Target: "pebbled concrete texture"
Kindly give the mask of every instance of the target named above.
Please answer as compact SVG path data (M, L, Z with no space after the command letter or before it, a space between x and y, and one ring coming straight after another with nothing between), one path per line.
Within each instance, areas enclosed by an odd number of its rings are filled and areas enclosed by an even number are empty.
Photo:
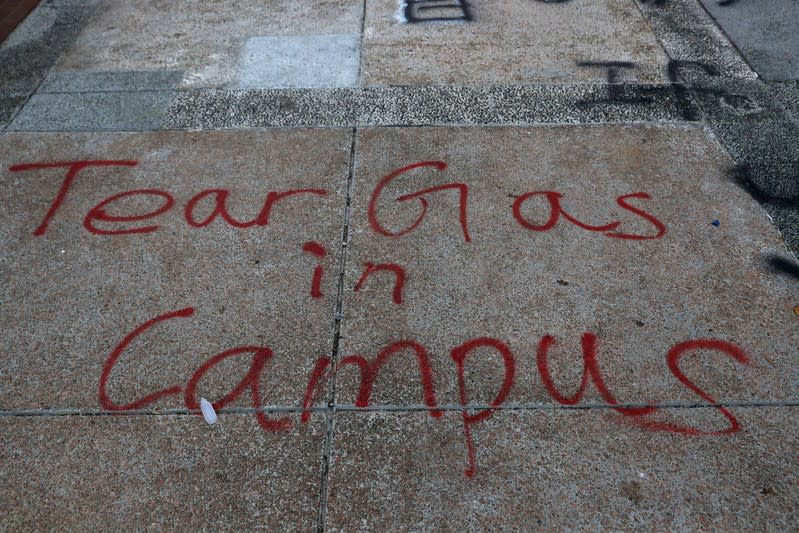
M11 120L21 108L27 100L27 96L12 92L8 93L0 92L0 130L4 129Z
M446 85L501 83L593 83L605 81L604 71L577 67L579 61L627 61L635 63L638 68L627 73L628 80L644 83L662 82L667 59L649 31L645 21L631 2L577 0L566 3L547 3L518 0L502 3L470 2L472 22L439 24L402 24L395 19L396 0L379 0L366 3L363 49L362 84L370 86L409 84Z
M5 481L0 488L0 499L4 504L4 527L12 531L53 529L84 530L127 530L153 531L176 528L228 530L285 528L311 530L317 525L321 450L324 439L324 419L314 416L309 423L281 434L266 434L251 415L221 415L216 425L208 427L199 416L0 418L0 472Z
M734 437L693 438L641 431L619 421L620 415L591 412L498 412L473 427L478 470L472 479L466 478L467 455L459 413L449 413L438 421L422 413L339 414L331 470L328 522L330 530L447 529L471 530L546 531L560 528L591 530L643 531L790 530L799 518L796 507L797 459L794 447L797 417L794 409L741 409L735 412L747 431ZM721 418L718 414L693 412L689 415Z
M579 84L575 85L496 86L473 87L459 86L440 87L419 86L300 90L192 91L179 93L165 114L163 125L165 129L200 129L290 126L374 126L452 124L507 124L670 121L696 121L701 119L701 112L686 91L667 85L616 86Z
M0 407L4 410L50 408L97 409L102 370L116 347L136 328L155 317L191 307L195 314L166 320L136 338L109 375L107 392L116 404L128 404L151 393L175 386L184 391L194 372L215 355L237 347L267 346L274 353L261 375L261 401L265 405L299 406L314 360L331 352L336 291L337 248L341 237L351 141L351 130L322 129L223 133L210 132L122 134L5 134L0 140L0 188L3 196L0 274L3 280L0 350L3 354L0 377ZM190 199L206 189L230 190L226 206L235 220L250 221L262 210L269 192L316 188L322 192L276 202L267 224L238 229L218 218L206 227L191 227L184 214ZM43 235L35 235L65 178L67 168L8 170L15 164L87 160L136 161L136 166L91 167L81 171ZM162 190L161 196L132 194L107 206L110 218L153 213L172 198L174 207L159 217L141 222L91 222L102 230L115 231L140 227L157 229L146 233L106 235L91 234L85 227L88 212L105 199L128 190ZM226 360L209 370L197 393L215 400L227 395L251 368L249 353ZM193 211L192 219L199 223L212 213L215 196L206 196ZM148 408L164 409L184 407L184 394L173 393ZM313 271L319 265L329 273L322 281L320 298L311 298ZM321 259L302 250L312 240L330 251ZM252 406L249 391L231 406Z
M799 81L791 82L774 82L767 84L773 96L781 103L798 126L799 124Z
M707 9L754 69L763 79L776 81L795 80L799 79L799 39L796 32L796 22L799 18L799 3L795 0L770 0L767 9L760 2L736 1L726 5L714 0L700 0L703 6Z
M457 405L460 401L457 369L451 351L473 339L489 337L503 342L514 355L517 380L505 400L514 406L553 402L536 367L542 336L553 335L552 364L560 382L573 391L582 374L580 343L584 333L594 333L605 381L618 402L691 401L694 395L673 378L665 357L674 345L690 339L723 339L738 346L751 355L751 366L734 364L728 356L706 354L712 361L715 398L797 400L797 374L793 367L795 320L791 282L765 268L763 255L788 253L761 206L726 177L732 162L709 133L701 128L633 126L563 126L530 128L382 128L359 130L349 247L344 292L341 357L357 354L373 361L388 346L407 339L420 343L428 352L438 402ZM652 198L635 201L637 207L655 215L666 227L666 234L658 240L623 240L580 228L562 219L548 231L523 228L517 216L534 226L544 225L551 213L542 197L531 197L513 211L519 196L536 191L560 192L564 209L583 223L597 226L620 220L619 231L652 237L658 229L616 205L619 195L641 192ZM421 405L423 401L420 372L412 350L406 346L384 366L371 392L373 405ZM470 402L487 406L497 395L508 371L497 348L480 346L466 365ZM354 403L362 384L356 367L347 365L340 369L336 384L338 402ZM406 194L455 183L467 185L467 241L460 219L460 193L454 189L426 193L424 206L419 199L393 200ZM368 264L397 264L405 272L403 302L394 301L395 276L386 271L373 275L357 287ZM375 198L379 181L407 164L442 160L448 168L438 171L429 166L402 173ZM692 358L685 373L709 373L711 368ZM589 386L583 402L607 401ZM397 235L411 226L423 216L417 227L402 237L383 236L378 229Z

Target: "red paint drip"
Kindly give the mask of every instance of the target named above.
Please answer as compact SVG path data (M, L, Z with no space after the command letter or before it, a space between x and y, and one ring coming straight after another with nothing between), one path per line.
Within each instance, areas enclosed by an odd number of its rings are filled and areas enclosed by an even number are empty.
M600 395L604 401L611 405L615 405L619 403L611 393L605 383L597 359L597 336L592 333L584 333L581 339L583 358L583 374L577 392L571 396L562 395L555 386L550 374L548 366L548 352L555 343L555 337L548 335L542 337L537 350L537 367L543 383L547 391L554 400L563 405L575 405L581 400L587 386L589 378L593 381ZM625 407L616 407L613 409L627 416L640 416L650 414L658 409L654 407L643 407L639 408Z
M515 372L515 362L512 352L504 343L495 339L484 337L480 337L469 341L451 351L451 356L457 367L461 406L468 460L468 465L464 474L471 479L475 475L477 466L476 455L471 426L493 415L493 410L482 410L475 414L469 414L466 409L468 402L468 396L466 391L465 372L465 360L470 351L482 346L489 346L499 351L502 356L505 369L505 375L502 386L494 400L490 403L490 407L498 407L504 402L513 385Z
M422 386L424 402L429 409L429 414L435 418L441 418L442 412L438 407L435 392L432 372L427 351L420 343L409 340L404 340L393 343L383 350L373 362L368 361L360 355L351 355L342 359L338 366L351 365L359 366L361 378L360 386L355 405L359 407L368 407L374 383L382 367L391 357L404 350L409 349L413 351L416 357Z
M196 396L196 390L200 381L209 370L226 359L244 353L253 353L252 361L249 370L235 388L222 398L212 404L215 410L221 409L235 400L249 387L251 393L252 407L258 409L262 408L260 393L260 380L266 361L274 355L269 348L256 346L243 346L225 351L211 358L198 368L188 381L184 395L184 402L187 408L194 410L199 409L199 403ZM260 426L267 431L280 431L290 429L291 422L286 416L275 420L268 418L265 413L258 411L255 415Z
M303 399L302 407L301 422L306 424L310 419L311 411L309 410L316 398L317 398L322 386L326 383L328 375L327 371L331 364L331 359L325 356L317 360L311 373Z
M668 366L672 374L686 387L708 403L715 404L716 400L708 393L699 387L683 373L679 367L679 360L687 352L698 350L707 350L721 352L741 364L748 365L749 361L748 357L740 348L729 342L713 339L695 339L676 344L669 351L667 357ZM661 422L638 420L634 421L635 425L644 429L681 434L692 436L717 436L733 434L740 431L741 427L735 416L726 408L722 406L715 406L729 422L729 427L725 429L716 431L707 431L691 427Z

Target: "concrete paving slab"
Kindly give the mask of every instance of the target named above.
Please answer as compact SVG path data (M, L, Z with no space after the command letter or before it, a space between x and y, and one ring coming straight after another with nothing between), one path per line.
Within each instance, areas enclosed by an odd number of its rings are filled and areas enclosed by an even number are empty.
M245 0L194 1L178 4L153 0L108 0L81 33L76 41L59 60L55 70L132 71L164 69L185 71L180 87L223 87L238 81L240 76L239 56L248 38L264 36L314 34L347 34L358 33L361 23L362 4L348 0L315 0L311 2L297 2L281 0L267 4ZM101 41L107 46L96 46Z
M0 408L7 410L57 408L183 408L193 382L198 395L215 401L238 389L228 406L250 407L254 404L299 406L315 359L331 353L340 243L351 145L351 130L320 129L225 133L211 132L128 134L5 134L0 141L1 250L0 275L2 280ZM76 173L60 204L56 201L70 169ZM108 400L101 402L101 383L105 383ZM148 396L167 390L157 402ZM316 269L325 274L315 286ZM271 348L271 358L260 349Z
M419 24L397 22L395 17L398 7L397 0L367 1L363 47L362 84L367 85L431 85L515 83L595 83L607 80L607 68L579 66L580 62L629 62L631 68L620 69L619 81L656 82L665 80L666 57L637 8L630 2L576 0L566 3L548 3L517 0L502 3L470 2L471 21L461 23Z
M357 85L358 81L360 58L360 34L349 34L345 35L308 35L253 37L247 40L242 49L237 88L278 88L291 87L296 88L347 87Z
M754 69L764 80L799 80L799 38L796 31L796 22L799 18L799 4L794 0L770 0L766 7L762 2L748 1L719 2L715 0L699 0L711 14Z
M124 72L116 71L87 72L81 71L72 72L56 71L51 72L38 89L38 93L89 92L126 91L142 91L147 90L156 91L173 90L177 88L183 76L181 71L157 70L155 71Z
M370 530L492 530L517 531L587 530L644 531L785 531L797 524L797 416L794 408L738 409L735 414L746 429L732 436L694 438L641 430L613 422L613 415L597 412L551 411L497 412L472 427L477 467L472 479L463 475L468 463L461 414L449 413L437 421L423 413L338 413L332 458L327 527L331 531Z
M120 531L207 530L312 530L318 517L321 453L325 427L321 417L313 417L310 423L281 434L265 433L250 415L225 415L213 426L206 425L200 416L78 417L3 417L0 421L0 470L4 481L0 490L0 500L4 505L3 527L11 531L34 530L115 530Z
M142 92L45 93L33 95L9 127L13 131L147 131L160 129L166 112L175 96L174 91L148 91Z
M667 353L694 352L680 360L686 376L696 376L717 400L797 399L795 286L768 268L765 255L789 253L762 208L726 176L733 162L707 131L698 127L608 126L520 128L379 128L358 130L351 235L344 290L345 309L336 390L338 403L394 406L460 404L465 389L468 403L521 405L561 402L694 402L698 397L669 365ZM354 355L384 362L375 377L362 381ZM579 392L585 358L596 352L597 364L583 390ZM464 357L463 390L459 385L458 357ZM419 369L425 356L430 370Z

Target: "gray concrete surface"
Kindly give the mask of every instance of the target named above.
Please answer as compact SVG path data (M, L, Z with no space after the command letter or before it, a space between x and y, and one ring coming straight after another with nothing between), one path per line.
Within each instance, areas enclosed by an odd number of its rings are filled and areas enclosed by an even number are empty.
M766 9L763 3L749 0L737 0L733 2L720 2L713 0L701 0L703 6L707 9L754 69L764 80L776 81L799 80L799 38L796 31L796 22L799 18L799 3L795 0L770 0Z
M165 91L177 89L183 75L182 71L154 70L152 71L64 71L51 71L38 89L38 93L64 93L146 91Z
M475 431L481 469L471 482L464 483L463 472L466 460L462 423L455 414L439 421L421 413L339 414L330 488L329 526L334 531L371 530L473 529L477 530L544 531L565 529L635 531L792 530L798 518L795 504L797 479L795 467L796 410L776 409L777 421L763 409L740 410L743 421L768 419L746 435L724 441L712 439L689 441L660 433L642 440L638 432L612 421L613 416L607 413L534 411L495 413ZM689 417L703 416L693 411Z
M146 131L161 129L162 116L172 104L175 94L171 91L115 92L44 93L33 95L28 101L26 106L16 115L13 129L19 131Z
M288 0L270 2L268 6L248 0L221 0L184 2L179 4L154 0L115 0L101 2L100 7L69 49L61 56L55 69L59 71L106 71L113 70L136 71L162 69L184 71L181 87L224 87L239 80L241 68L238 60L249 38L258 37L317 34L325 35L358 33L361 23L361 3L348 0L318 0L298 3ZM110 46L97 47L98 42L109 42Z
M100 370L127 333L156 316L191 307L196 310L191 318L170 320L125 357L108 381L108 394L120 405L176 383L186 383L203 361L234 347L266 344L274 353L264 377L263 402L278 405L297 405L314 360L331 350L336 278L331 273L322 279L323 298L309 298L313 271L321 263L329 273L335 271L345 202L351 138L349 130L322 129L223 133L216 132L127 134L5 134L1 147L3 215L0 239L3 251L4 309L15 303L16 312L2 314L4 364L0 402L3 410L26 408L91 408L97 405ZM149 233L106 235L91 233L84 224L89 211L105 199L129 190L156 189L170 195L175 205L160 217L139 223L91 223L106 231L157 227ZM226 206L234 220L249 222L260 213L270 192L306 189L320 190L320 194L306 194L275 203L267 224L237 229L218 217L206 227L191 227L184 212L192 197L208 189L230 190ZM85 159L135 161L137 166L94 167L82 170L43 235L35 236L65 178L68 167L9 171L11 165L51 161L71 161ZM135 195L108 205L110 216L133 216L157 211L167 200L162 196ZM227 362L225 370L209 376L207 395L233 384L219 377L233 371L241 379L249 367L247 354ZM212 214L216 195L199 199L192 220L200 223ZM303 252L304 243L314 240L331 252L323 259ZM182 396L172 395L152 408L181 408ZM240 406L251 406L249 394L239 399Z
M311 35L256 37L248 39L242 48L240 61L238 82L234 85L239 88L286 88L350 87L358 83L360 59L360 35L356 34L344 35Z
M759 205L725 176L732 162L704 129L658 126L610 126L511 128L384 128L360 130L357 141L356 187L350 226L353 235L344 287L347 316L342 328L342 353L367 354L401 339L413 339L429 349L439 402L459 403L457 371L448 353L473 337L499 338L516 354L518 379L506 401L514 406L552 402L536 370L536 355L542 336L553 335L561 348L552 348L566 383L578 384L583 366L566 362L579 360L580 337L587 332L596 334L603 372L619 401L634 403L654 401L691 401L693 394L674 379L665 363L666 353L679 340L713 337L748 346L758 376L756 385L721 358L715 360L725 369L711 378L718 400L769 398L795 401L799 376L791 365L795 342L790 281L772 274L762 256L786 250ZM620 195L643 191L652 198L634 203L660 220L667 230L663 238L635 241L607 237L607 233L588 231L561 219L550 231L523 228L512 207L520 196L532 191L561 192L564 209L582 222L596 226L620 220L617 231L650 237L658 234L657 228L615 204ZM382 193L375 208L376 220L394 234L408 227L423 213L418 201L395 202L393 198L442 184L461 183L468 185L468 243L459 222L459 196L455 190L428 195L429 208L419 226L407 235L391 239L376 233L367 211L379 179L411 162L436 160L447 162L447 170L422 169L404 174ZM386 368L374 390L374 404L422 404L419 374L409 354ZM472 401L487 405L500 387L504 370L496 352L486 348L470 367ZM358 293L353 290L367 263L396 263L406 270L403 305L392 304L393 275L375 275ZM543 225L549 217L548 203L540 197L524 202L518 214L532 225ZM360 382L354 368L337 379L338 397L355 399ZM595 389L583 401L603 402ZM782 354L768 363L760 354ZM384 328L370 327L377 320Z
M469 9L473 20L469 23L436 25L434 30L426 24L398 24L394 17L398 3L391 0L366 2L364 29L362 82L366 85L452 85L456 84L601 82L606 78L605 70L579 67L580 61L624 61L636 64L638 68L625 73L625 79L642 83L663 81L667 58L648 29L646 21L632 2L577 0L559 4L514 0L502 3L472 2Z
M769 68L791 69L781 50L796 41L783 27L794 0L759 3L741 0L726 7L698 0L537 1L402 4L392 0L249 1L45 0L0 47L0 499L6 529L395 531L428 530L789 531L799 522L797 435L799 288L798 119L795 78L769 75ZM215 402L219 421L208 426L197 410L200 396Z
M0 496L5 506L2 528L12 531L35 530L125 530L156 531L179 527L201 530L262 529L264 524L290 524L293 529L312 529L318 513L318 477L324 433L324 420L317 415L307 424L277 438L262 431L250 415L226 416L225 423L209 428L199 416L0 418L0 472L3 478Z

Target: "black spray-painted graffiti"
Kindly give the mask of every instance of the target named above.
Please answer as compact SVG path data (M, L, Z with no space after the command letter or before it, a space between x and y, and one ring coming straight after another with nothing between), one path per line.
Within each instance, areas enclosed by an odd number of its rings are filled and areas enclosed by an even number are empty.
M648 88L636 88L635 94L630 94L630 88L623 85L619 84L619 75L622 69L633 69L636 67L635 63L624 61L579 61L576 66L587 68L601 68L606 70L606 80L608 84L606 97L579 101L577 105L588 106L606 104L648 104L654 101L646 95Z
M473 21L467 0L403 0L400 9L402 16L402 22L409 23L463 22ZM639 0L644 4L652 4L658 6L665 6L669 0ZM573 0L533 0L540 3L565 4ZM740 0L719 0L717 5L728 6L736 3Z
M789 276L799 281L799 264L784 257L773 254L767 254L764 258L773 272Z
M402 11L405 21L409 23L452 22L464 22L472 20L466 0L405 0Z
M799 195L787 196L782 196L771 193L763 189L756 183L752 177L752 173L749 167L745 165L738 165L727 170L727 176L730 181L746 192L761 204L769 204L785 208L792 208L799 205Z
M607 86L606 94L598 98L581 100L577 104L581 106L589 106L613 104L650 104L665 93L663 87L625 84L620 81L620 72L637 68L636 64L628 61L578 61L576 66L584 68L600 68L605 70ZM686 101L690 99L689 89L684 85L688 73L694 70L707 77L719 77L719 72L716 67L699 61L683 60L670 60L667 66L667 75L673 92L678 99ZM718 98L724 106L739 115L748 108L759 109L756 103L741 95L732 95L716 87L704 87L692 83L690 90L697 94L711 95ZM746 101L738 101L738 97L746 98Z

